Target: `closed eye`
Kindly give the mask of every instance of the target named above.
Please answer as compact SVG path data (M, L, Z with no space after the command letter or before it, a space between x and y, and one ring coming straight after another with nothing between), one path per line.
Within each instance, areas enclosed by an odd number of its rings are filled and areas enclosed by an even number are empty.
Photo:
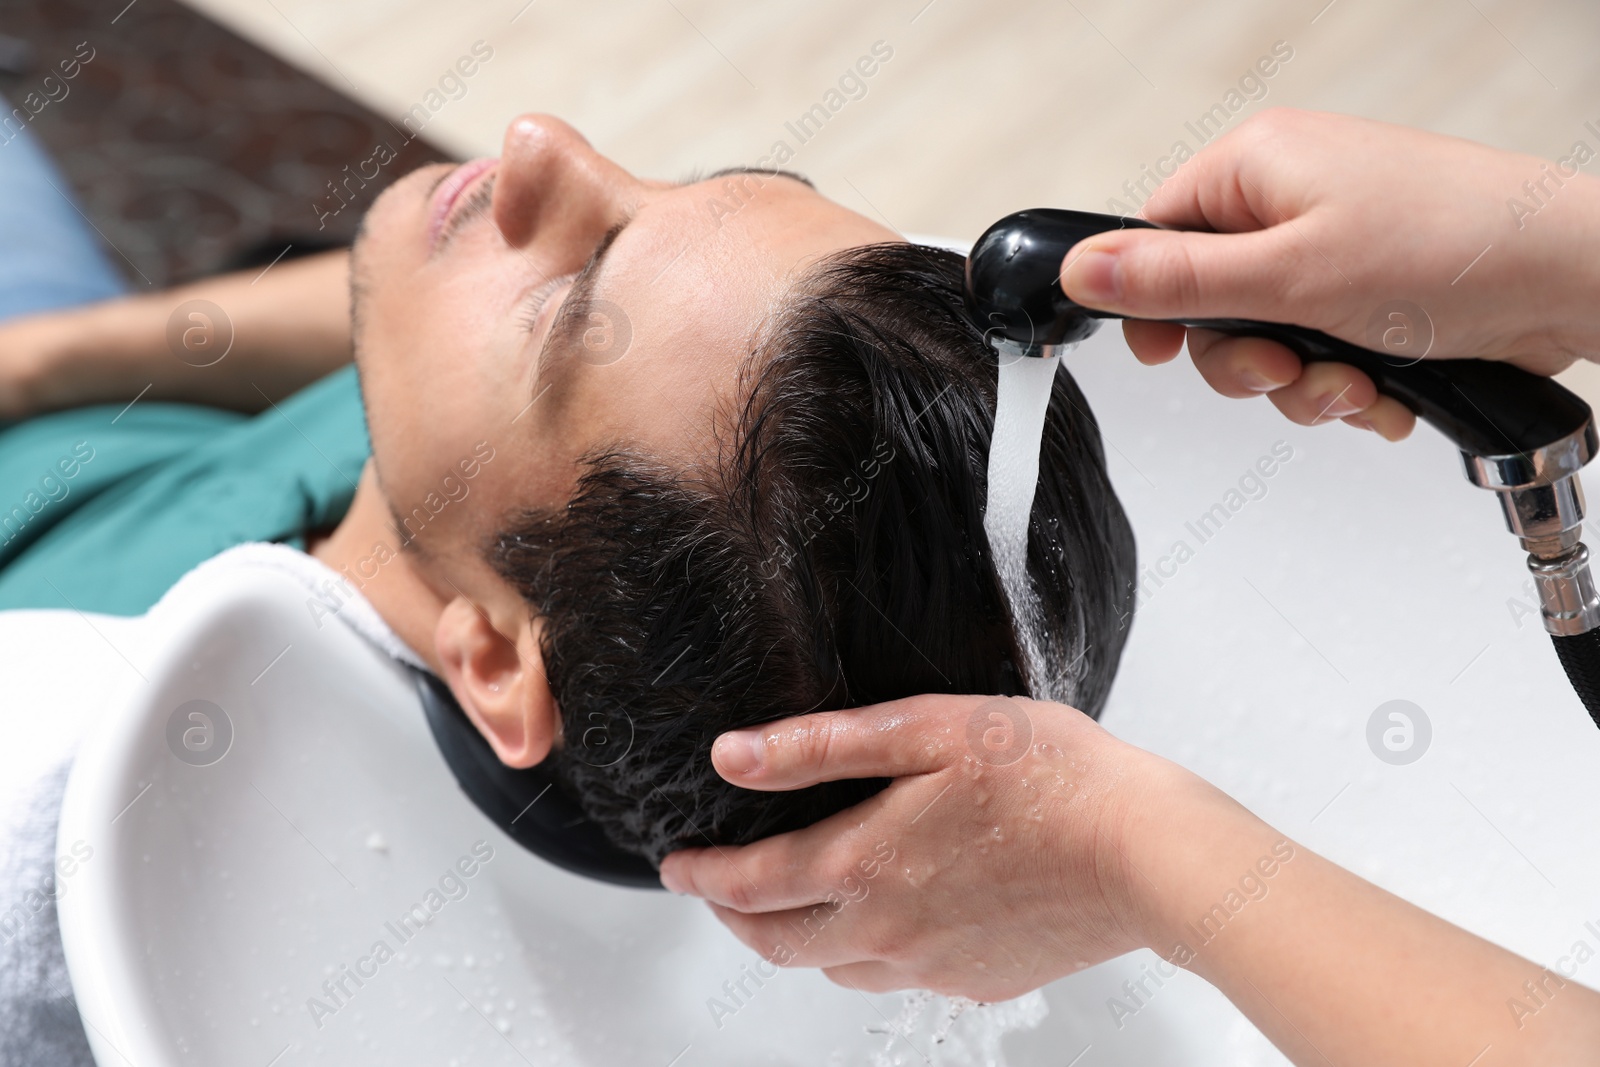
M552 278L532 290L519 304L518 323L521 332L529 333L534 330L549 299L555 292L574 278L576 274L567 274Z
M535 329L550 296L562 285L578 277L585 277L591 284L600 258L624 227L625 223L615 227L602 238L584 271L551 279L532 290L521 302L518 318L519 327L523 333L530 333ZM678 184L685 185L730 176L747 174L787 178L815 189L813 183L803 175L791 171L751 166L735 166L721 169L703 177L693 175ZM582 295L587 298L589 286L584 286Z

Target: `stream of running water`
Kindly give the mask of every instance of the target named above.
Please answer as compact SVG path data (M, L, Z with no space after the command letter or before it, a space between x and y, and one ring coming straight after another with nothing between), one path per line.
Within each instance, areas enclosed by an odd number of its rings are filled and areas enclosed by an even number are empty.
M987 506L983 523L1025 658L1030 692L1041 699L1063 699L1066 679L1052 669L1044 644L1042 611L1027 574L1027 553L1030 518L1039 478L1042 439L1052 387L1061 358L1014 357L1000 362L995 419L989 457ZM982 1005L963 998L946 999L926 991L908 993L899 1017L884 1024L885 1045L873 1061L873 1067L958 1064L979 1067L1004 1067L1003 1039L1007 1034L1037 1027L1049 1010L1041 991L1002 1004Z
M989 455L987 504L984 525L1025 657L1030 693L1039 699L1065 699L1064 679L1055 678L1047 660L1040 607L1028 577L1027 553L1030 516L1038 482L1043 431L1052 385L1061 357L1002 357L999 368L994 429Z

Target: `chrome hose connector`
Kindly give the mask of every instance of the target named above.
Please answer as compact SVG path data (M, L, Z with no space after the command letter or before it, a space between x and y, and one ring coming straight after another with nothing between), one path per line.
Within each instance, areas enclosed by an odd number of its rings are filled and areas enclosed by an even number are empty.
M1600 627L1600 599L1589 564L1589 552L1581 542L1564 554L1554 558L1544 558L1529 554L1528 566L1538 593L1542 618L1547 632L1554 636L1566 637L1577 636Z
M1474 484L1496 492L1508 530L1518 537L1528 554L1528 565L1538 592L1545 629L1553 636L1572 637L1600 628L1600 600L1589 566L1589 554L1581 540L1586 501L1578 473L1598 451L1593 421L1587 421L1578 431L1530 452L1493 456L1462 455L1467 478Z

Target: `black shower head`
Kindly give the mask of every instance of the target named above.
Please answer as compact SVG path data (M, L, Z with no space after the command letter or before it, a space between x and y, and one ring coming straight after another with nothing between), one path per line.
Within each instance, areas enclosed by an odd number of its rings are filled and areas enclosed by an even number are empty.
M1061 209L1040 208L1017 212L992 225L976 242L968 256L966 272L966 301L970 317L983 328L990 344L1010 355L1052 356L1059 346L1078 342L1092 334L1109 314L1080 306L1067 298L1060 284L1063 261L1072 247L1089 236L1120 228L1155 228L1144 220Z

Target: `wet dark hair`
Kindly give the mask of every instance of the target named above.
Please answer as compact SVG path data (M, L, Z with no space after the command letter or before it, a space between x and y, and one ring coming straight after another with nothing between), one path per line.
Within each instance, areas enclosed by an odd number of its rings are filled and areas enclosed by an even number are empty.
M1039 694L1030 679L982 525L997 373L994 358L962 311L962 258L908 243L851 248L827 258L795 287L745 365L738 410L728 412L714 469L684 471L621 445L590 455L567 508L519 515L493 542L492 561L544 621L543 655L563 721L564 745L553 754L560 779L617 844L656 862L675 848L748 841L811 824L881 789L882 780L837 782L783 794L740 790L717 776L708 753L718 733L805 712L861 705L920 693ZM1064 367L1054 380L1029 543L1029 572L1046 620L1046 657L1067 691L1047 694L1097 715L1111 686L1133 604L1135 563L1132 533L1107 476L1097 423Z

